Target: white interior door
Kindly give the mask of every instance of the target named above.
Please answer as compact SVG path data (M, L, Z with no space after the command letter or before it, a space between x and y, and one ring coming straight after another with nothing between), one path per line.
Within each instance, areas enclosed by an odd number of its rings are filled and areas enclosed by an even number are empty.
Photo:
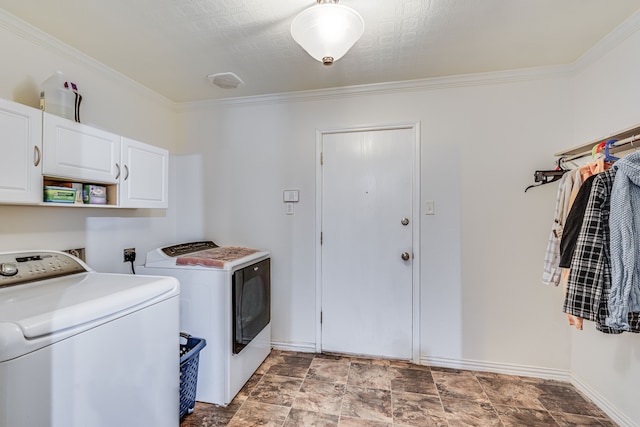
M408 359L412 359L413 315L413 217L415 129L384 129L322 134L321 150L323 155L321 216L322 228L321 262L321 348L325 351Z

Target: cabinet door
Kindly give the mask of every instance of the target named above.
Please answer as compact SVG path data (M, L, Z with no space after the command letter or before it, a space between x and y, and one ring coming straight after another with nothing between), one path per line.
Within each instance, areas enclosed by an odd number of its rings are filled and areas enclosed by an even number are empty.
M0 157L0 203L37 203L42 201L43 193L41 167L41 154L42 112L37 109L13 102L0 99L0 143L3 151Z
M168 208L168 151L163 149L124 137L122 137L122 173L119 192L120 196L119 207L151 208Z
M105 183L117 183L120 172L120 136L44 112L43 117L43 175L57 177L86 182Z

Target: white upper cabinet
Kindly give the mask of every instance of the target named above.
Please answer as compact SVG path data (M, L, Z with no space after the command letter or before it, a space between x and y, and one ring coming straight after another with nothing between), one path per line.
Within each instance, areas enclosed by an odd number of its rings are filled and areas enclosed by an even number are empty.
M160 148L124 137L122 137L121 173L119 191L119 207L148 208L168 208L168 151Z
M41 149L42 119L40 110L0 98L0 146L2 150L0 157L0 200L5 203L30 203L42 201L43 193L41 167L42 154Z
M120 159L120 136L106 131L101 130L44 112L43 117L43 165L42 172L45 176L69 179L77 181L111 184L117 183L121 174Z

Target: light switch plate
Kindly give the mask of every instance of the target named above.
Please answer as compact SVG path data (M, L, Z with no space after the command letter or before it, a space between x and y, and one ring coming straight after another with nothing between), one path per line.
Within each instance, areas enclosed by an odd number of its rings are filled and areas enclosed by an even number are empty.
M284 190L283 195L283 200L285 203L290 202L298 202L299 200L299 191L297 190Z
M435 213L435 205L433 200L425 200L423 204L423 209L424 215L434 215Z

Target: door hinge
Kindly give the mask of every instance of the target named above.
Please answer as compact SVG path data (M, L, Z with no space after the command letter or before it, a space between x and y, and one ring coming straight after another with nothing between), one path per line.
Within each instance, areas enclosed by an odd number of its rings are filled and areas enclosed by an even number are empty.
M322 165L324 164L323 159L323 152L321 152L320 155L320 164Z
M323 312L321 312L320 315L320 322L322 325L323 321Z
M320 239L320 243L322 246L323 242L323 232L321 232Z

